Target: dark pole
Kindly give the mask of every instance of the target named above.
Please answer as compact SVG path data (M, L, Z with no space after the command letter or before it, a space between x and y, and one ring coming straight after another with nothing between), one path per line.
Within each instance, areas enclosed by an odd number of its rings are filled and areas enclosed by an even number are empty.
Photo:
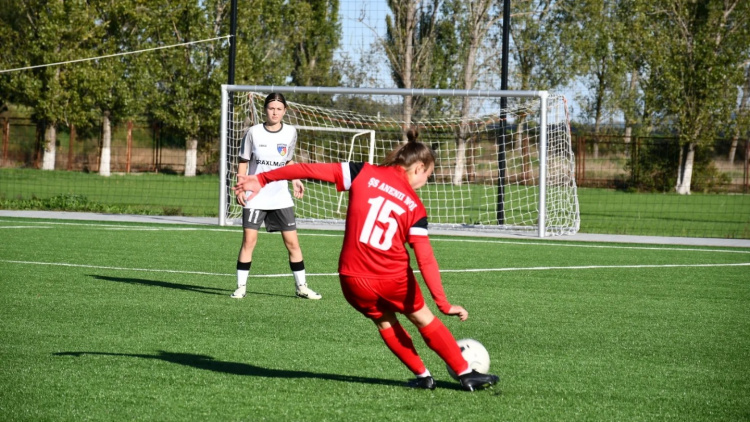
M228 85L233 85L235 82L235 62L237 38L237 0L231 0L230 23L230 45L228 65ZM228 102L229 101L227 109L229 116L227 116L229 121L232 121L231 116L232 118L234 112L233 105L234 97L233 92L229 92ZM226 186L229 187L233 186L233 182L231 176L232 172L230 167L229 167L226 174L220 176L226 178ZM226 203L228 208L232 202L231 188L222 194L226 195ZM228 160L228 165L232 167L232 160ZM224 210L225 214L228 210Z
M228 84L232 86L235 82L235 67L236 45L237 19L237 0L232 0L231 3L230 26L230 46L228 66Z
M504 187L506 176L506 154L505 147L506 143L507 115L505 111L507 107L507 97L501 97L501 127L501 132L498 138L499 142L498 165L499 172L498 187L497 212L496 216L498 225L503 225L505 220L504 203ZM510 22L510 0L504 0L503 5L502 51L501 62L501 90L508 90L508 71Z

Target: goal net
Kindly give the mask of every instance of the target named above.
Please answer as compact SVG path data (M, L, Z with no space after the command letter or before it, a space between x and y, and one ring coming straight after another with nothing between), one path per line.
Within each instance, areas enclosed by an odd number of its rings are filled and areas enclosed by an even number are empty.
M431 228L528 233L540 237L577 233L580 223L576 186L574 178L575 166L565 99L560 96L548 96L545 91L463 91L223 85L222 90L222 108L220 166L221 171L219 225L239 224L242 212L231 189L235 182L241 141L249 127L264 120L264 98L271 92L282 92L289 105L283 122L297 127L298 138L293 160L304 163L349 161L379 164L388 153L405 140L404 128L415 125L419 131L419 140L431 146L437 155L434 173L427 185L418 192L427 209ZM337 192L332 184L305 180L305 196L295 202L298 222L344 224L348 194ZM408 125L403 121L401 105L405 95L418 96L423 106L414 113ZM468 116L452 111L464 98L469 98L469 109L476 112ZM505 97L510 106L500 110L500 96Z

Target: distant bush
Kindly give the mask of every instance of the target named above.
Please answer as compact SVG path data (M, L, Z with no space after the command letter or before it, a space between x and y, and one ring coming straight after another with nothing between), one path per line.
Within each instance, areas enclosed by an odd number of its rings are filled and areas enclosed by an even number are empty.
M148 207L130 206L108 205L90 201L86 196L74 194L63 194L47 198L14 199L0 198L0 209L13 210L38 210L103 213L116 214L157 215L179 216L183 215L182 208L176 207Z

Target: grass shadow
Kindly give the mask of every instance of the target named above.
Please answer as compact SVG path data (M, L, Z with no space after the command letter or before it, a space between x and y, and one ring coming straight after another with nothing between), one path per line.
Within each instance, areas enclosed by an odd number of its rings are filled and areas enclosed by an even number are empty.
M94 278L100 280L132 284L167 288L187 291L191 291L208 294L217 295L224 295L231 291L226 289L185 284L167 282L155 280L120 277L114 277L98 275L88 275Z
M158 287L189 291L213 295L228 296L233 290L221 288L209 287L186 284L166 282L162 281L145 279L121 277L115 277L99 275L89 274L90 277L100 280L106 281ZM259 295L296 298L295 294L286 295L271 293L252 291L247 291L247 295Z
M404 386L405 382L385 379L312 372L265 368L247 363L222 361L215 360L212 356L183 353L176 353L164 351L160 351L156 354L137 354L94 352L63 352L53 353L54 356L69 356L80 357L86 355L92 355L161 360L167 362L220 373L244 376L252 376L272 378L309 378L345 382L395 386Z

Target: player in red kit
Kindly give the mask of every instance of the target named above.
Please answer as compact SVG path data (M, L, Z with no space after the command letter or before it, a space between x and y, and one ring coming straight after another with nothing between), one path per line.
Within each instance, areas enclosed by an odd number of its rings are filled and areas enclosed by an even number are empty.
M469 391L498 383L497 375L483 374L470 369L453 335L425 304L419 285L410 266L410 257L406 247L407 242L414 251L420 271L435 303L442 313L456 316L462 321L467 319L468 313L463 307L450 304L445 295L438 266L429 240L426 210L415 191L425 185L434 169L435 158L431 149L417 140L417 131L409 130L407 134L408 140L391 153L381 165L362 163L336 163L298 164L252 176L240 175L235 190L237 194L248 192L250 197L258 193L264 185L272 181L302 179L313 179L335 183L338 191L350 191L343 245L339 261L340 284L345 297L352 306L375 323L383 340L389 348L418 378L409 382L410 387L435 389L435 382L416 350L410 335L401 325L396 315L402 313L415 325L428 346L438 354L459 377L462 387Z

